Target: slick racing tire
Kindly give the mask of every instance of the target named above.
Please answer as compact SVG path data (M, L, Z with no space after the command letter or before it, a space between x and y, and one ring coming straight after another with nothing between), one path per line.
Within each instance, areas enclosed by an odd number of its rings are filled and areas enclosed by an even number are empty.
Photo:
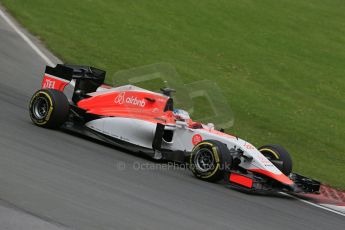
M292 171L292 160L290 155L287 150L286 150L281 146L277 144L271 144L260 147L258 150L269 160L284 174L288 176ZM280 161L280 164L276 163Z
M69 104L68 100L63 92L51 89L44 89L36 92L32 97L30 101L29 107L30 117L34 124L41 127L55 129L60 127L67 119L69 111Z
M205 140L195 145L191 153L190 160L190 168L193 174L198 178L207 181L214 182L218 181L224 177L225 171L229 170L231 166L232 162L232 158L228 149L225 144L215 140Z

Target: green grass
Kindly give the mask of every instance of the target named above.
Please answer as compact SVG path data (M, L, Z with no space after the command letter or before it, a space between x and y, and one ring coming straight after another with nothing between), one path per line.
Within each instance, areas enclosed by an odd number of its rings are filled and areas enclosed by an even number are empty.
M129 1L117 1L111 0L89 1L63 0L57 1L35 0L1 0L8 10L25 26L36 35L58 56L66 62L91 65L106 69L110 75L119 70L160 62L166 62L175 66L186 83L202 79L210 79L217 83L228 100L235 115L235 124L231 131L258 146L268 143L280 143L292 153L294 162L294 170L340 188L345 189L345 44L345 2L341 0L326 1L322 0L244 0L238 1L220 0L216 1L190 0L161 1L155 0Z

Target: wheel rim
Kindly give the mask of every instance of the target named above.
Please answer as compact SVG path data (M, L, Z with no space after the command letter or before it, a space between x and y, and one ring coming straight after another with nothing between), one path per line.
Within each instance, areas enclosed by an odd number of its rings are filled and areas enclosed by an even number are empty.
M33 105L33 113L36 118L40 120L41 119L45 118L48 112L49 108L49 103L47 99L43 97L40 97L36 99Z
M201 149L197 151L194 162L196 167L198 171L203 172L207 172L213 169L214 167L214 162L215 162L213 153L210 149L204 148Z

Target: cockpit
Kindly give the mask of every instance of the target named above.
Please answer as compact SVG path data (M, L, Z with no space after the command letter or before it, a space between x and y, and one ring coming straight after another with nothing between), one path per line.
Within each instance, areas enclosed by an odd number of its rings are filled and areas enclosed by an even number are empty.
M173 112L174 118L175 116L176 121L185 122L188 126L190 128L194 129L198 129L203 128L203 126L202 124L198 122L194 122L190 117L189 113L187 111L180 109L174 109Z

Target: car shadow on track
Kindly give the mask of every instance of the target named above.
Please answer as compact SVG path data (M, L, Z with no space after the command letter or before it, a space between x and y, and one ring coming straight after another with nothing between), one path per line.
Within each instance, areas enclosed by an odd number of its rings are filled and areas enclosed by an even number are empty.
M56 130L56 131L60 132L76 137L86 140L99 145L108 147L115 150L118 150L126 154L139 158L143 160L146 160L154 164L167 164L171 163L171 161L165 160L160 160L154 159L140 152L135 152L122 147L113 145L114 144L109 143L78 133L68 130L63 129ZM283 193L274 191L267 191L263 192L253 191L249 191L238 188L228 187L227 183L225 179L217 182L212 182L202 181L205 183L215 184L218 186L222 186L226 189L227 189L252 196L268 197L293 200L294 198ZM186 163L174 162L172 163L178 167L183 167L187 169ZM192 172L189 177L193 177Z

